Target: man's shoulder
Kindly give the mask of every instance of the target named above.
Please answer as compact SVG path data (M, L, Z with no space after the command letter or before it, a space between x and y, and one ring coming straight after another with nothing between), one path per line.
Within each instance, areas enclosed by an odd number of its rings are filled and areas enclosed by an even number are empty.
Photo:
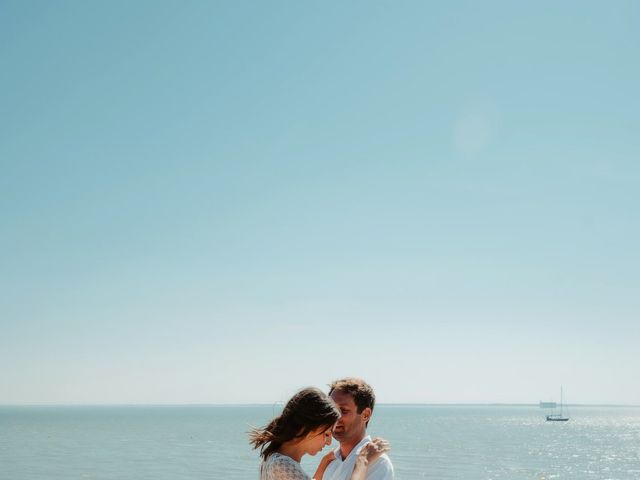
M392 467L392 463L390 457L385 453L383 453L378 459L375 463L386 464Z
M367 480L392 480L394 477L394 472L393 465L390 459L387 454L383 454L383 455L370 465L367 472L366 476Z

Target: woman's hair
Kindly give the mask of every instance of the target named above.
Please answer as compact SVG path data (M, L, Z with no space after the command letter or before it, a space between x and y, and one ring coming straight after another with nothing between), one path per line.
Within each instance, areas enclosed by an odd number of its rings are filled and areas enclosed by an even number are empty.
M327 395L317 388L308 387L298 392L286 404L280 416L276 417L266 426L262 428L254 428L250 433L250 442L254 448L260 448L260 454L264 460L280 448L285 442L306 436L308 433L323 427L330 428L340 419L340 414L333 402Z

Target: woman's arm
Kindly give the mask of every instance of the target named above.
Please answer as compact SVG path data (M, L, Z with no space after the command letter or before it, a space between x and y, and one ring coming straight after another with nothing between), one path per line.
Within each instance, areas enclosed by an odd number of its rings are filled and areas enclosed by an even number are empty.
M335 459L335 455L333 451L328 452L321 460L319 465L314 475L312 480L322 480L325 471L328 465Z
M357 457L354 469L350 478L350 480L365 480L367 468L369 463L374 461L380 457L384 453L390 450L388 442L381 438L375 438L374 440L368 443L362 448Z

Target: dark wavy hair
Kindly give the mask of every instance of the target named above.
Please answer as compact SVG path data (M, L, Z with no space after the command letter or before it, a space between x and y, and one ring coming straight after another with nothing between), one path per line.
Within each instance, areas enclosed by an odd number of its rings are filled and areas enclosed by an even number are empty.
M287 402L280 416L276 417L265 427L252 429L249 435L250 443L254 449L260 448L260 455L264 460L280 448L284 442L304 437L309 433L323 427L330 428L340 419L340 414L333 402L326 394L317 388L309 387L298 392Z

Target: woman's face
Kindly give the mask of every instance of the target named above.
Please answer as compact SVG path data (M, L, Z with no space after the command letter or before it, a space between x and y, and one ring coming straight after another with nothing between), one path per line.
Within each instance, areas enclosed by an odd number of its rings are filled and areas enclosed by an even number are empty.
M332 440L332 436L331 431L332 426L327 427L321 427L315 431L309 432L303 441L305 444L305 453L311 455L315 455L319 452L326 446L330 445Z

